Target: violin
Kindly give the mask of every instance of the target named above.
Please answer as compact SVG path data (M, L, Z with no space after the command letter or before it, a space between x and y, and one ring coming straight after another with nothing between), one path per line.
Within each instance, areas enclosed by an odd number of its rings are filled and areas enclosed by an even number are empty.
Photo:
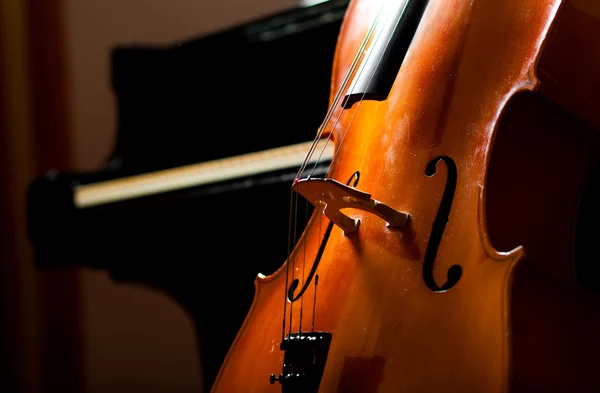
M324 141L335 146L327 177L312 177L312 164L304 165L291 186L290 217L290 253L280 269L270 275L257 275L254 301L213 385L212 393L421 392L600 392L600 308L596 251L600 166L600 6L597 0L352 0L346 13L335 52L330 107L306 161L314 163ZM296 232L298 203L313 203L315 210L301 235Z

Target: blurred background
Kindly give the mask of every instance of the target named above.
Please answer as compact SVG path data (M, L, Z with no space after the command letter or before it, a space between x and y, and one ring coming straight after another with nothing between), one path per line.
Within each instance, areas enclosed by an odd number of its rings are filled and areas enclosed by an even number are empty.
M117 131L115 101L110 84L110 54L115 46L128 43L169 44L206 34L299 5L298 0L102 0L3 0L0 4L0 244L2 306L1 313L2 362L1 391L6 392L202 392L202 378L195 334L190 317L179 304L158 291L139 285L114 282L106 271L83 268L40 270L34 265L31 245L27 237L25 194L31 181L53 168L63 171L95 170L103 163L113 149Z

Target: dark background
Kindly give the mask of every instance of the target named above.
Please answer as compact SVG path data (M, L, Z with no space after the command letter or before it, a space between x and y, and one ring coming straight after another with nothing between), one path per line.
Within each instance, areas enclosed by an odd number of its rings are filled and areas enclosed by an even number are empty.
M111 158L135 144L138 154L127 170L140 173L155 165L157 169L280 145L292 139L311 140L326 104L329 85L324 85L307 106L285 107L285 82L294 87L316 74L315 86L327 81L333 53L323 60L319 51L311 51L316 62L294 67L290 62L270 63L272 69L252 69L253 53L234 47L225 48L226 54L241 61L226 68L210 68L211 59L179 60L187 69L174 68L172 63L153 75L139 65L140 72L132 72L118 84L113 72L119 48L149 47L158 48L174 47L299 6L292 0L140 1L33 0L0 3L0 235L1 286L2 392L201 392L203 383L202 366L194 310L176 294L179 282L168 286L155 280L164 271L176 278L179 269L187 283L185 298L192 298L196 277L181 267L218 262L204 256L213 244L203 231L210 224L198 225L185 241L198 242L198 255L186 254L188 262L175 250L153 265L128 253L119 257L128 260L132 265L119 265L107 249L82 246L82 238L95 239L126 232L127 228L82 234L68 257L54 259L42 270L28 234L26 194L33 181L54 169L61 173L95 172L103 168ZM279 107L302 116L310 127L303 136L285 134L290 128L279 118L281 134L266 135L260 131L273 117L266 105L262 114L244 104L244 99L256 97L255 90L233 91L237 83L255 74L271 74L277 85ZM129 118L123 118L121 104L131 108L127 93L116 91L115 86L126 86L147 99L140 114L129 111ZM201 106L189 100L193 86L185 83L182 74L213 82L200 92ZM118 145L118 134L123 127L140 130L149 127L166 130L137 136ZM224 113L244 113L249 127L228 127ZM161 83L161 91L171 88L172 99L152 100L152 94ZM267 269L280 264L285 257L262 266L256 251L262 246L251 244L256 253L248 258ZM198 113L193 125L177 116L177 111ZM165 147L161 152L141 148L143 141ZM211 293L198 287L197 304ZM234 228L222 227L216 231L237 233ZM138 223L154 221L146 215L138 218ZM218 327L219 317L206 320ZM252 294L246 290L245 302L250 303ZM159 231L150 242L162 238ZM211 284L223 285L223 281L215 280ZM65 223L57 213L56 222ZM265 236L265 244L274 239Z

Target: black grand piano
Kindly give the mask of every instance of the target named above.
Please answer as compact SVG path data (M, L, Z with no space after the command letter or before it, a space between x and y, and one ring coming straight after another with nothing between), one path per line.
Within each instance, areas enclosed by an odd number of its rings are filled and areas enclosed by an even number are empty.
M338 33L348 0L335 0L308 7L299 7L204 37L164 47L122 46L112 52L112 85L118 106L118 135L114 150L104 166L93 173L64 173L51 171L30 185L28 196L29 233L39 269L84 266L108 270L115 280L139 282L157 288L175 298L191 315L196 325L205 382L209 387L253 299L255 274L274 272L287 258L290 185L327 110L333 55ZM315 175L323 173L327 165L317 167Z

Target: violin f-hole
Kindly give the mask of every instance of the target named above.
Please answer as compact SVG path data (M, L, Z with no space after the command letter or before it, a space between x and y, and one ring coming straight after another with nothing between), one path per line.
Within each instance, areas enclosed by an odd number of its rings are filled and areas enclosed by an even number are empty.
M425 170L425 176L430 177L435 176L437 165L441 160L446 164L447 170L447 177L445 189L433 224L423 263L423 278L425 283L428 288L435 292L443 292L447 291L456 285L462 276L462 267L458 265L451 266L447 273L447 282L441 286L438 286L433 276L433 269L439 246L441 242L446 225L449 220L449 216L452 206L457 183L458 172L456 164L450 157L444 156L440 156L430 161Z

